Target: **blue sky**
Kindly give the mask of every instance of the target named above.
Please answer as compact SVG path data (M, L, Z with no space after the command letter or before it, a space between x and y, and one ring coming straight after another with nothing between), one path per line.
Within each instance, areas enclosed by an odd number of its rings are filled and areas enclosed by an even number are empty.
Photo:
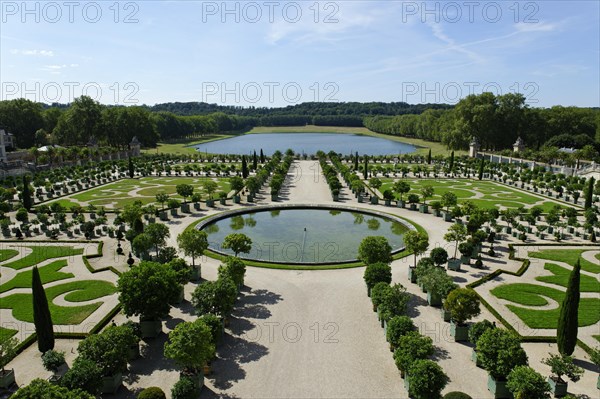
M461 97L486 90L504 94L517 91L525 94L530 105L545 107L555 105L600 106L600 1L477 2L321 1L276 1L236 2L168 1L26 2L1 0L0 5L0 75L2 100L23 97L45 102L57 101L64 102L85 93L106 104L151 104L174 101L201 101L227 105L282 106L307 101L391 101L456 103Z

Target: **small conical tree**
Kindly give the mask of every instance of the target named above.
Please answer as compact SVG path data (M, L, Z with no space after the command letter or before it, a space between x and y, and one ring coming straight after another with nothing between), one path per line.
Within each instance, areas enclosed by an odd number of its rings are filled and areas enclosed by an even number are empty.
M449 173L450 171L451 173L454 168L454 151L452 151L450 157L448 171L449 169Z
M265 162L265 157L262 149L260 149L260 160L261 164L264 164Z
M592 204L593 193L594 185L594 179L595 178L591 177L588 182L588 186L586 191L585 202L584 208L587 210L587 209L591 208Z
M557 341L559 352L563 355L570 356L573 352L577 341L578 323L578 310L580 298L580 260L578 259L570 275L565 297L561 305L557 329Z
M358 152L355 153L354 164L354 170L358 172L359 162Z
M256 151L254 151L253 154L253 160L252 169L256 171L257 170L258 162Z
M364 168L363 175L366 180L368 177L368 156L365 155L364 164Z
M431 149L430 147L427 158L427 163L430 164L431 164L432 158L432 154Z
M30 190L29 184L29 180L27 176L28 175L23 175L23 186L22 193L23 207L27 210L29 211L33 205L33 202Z
M37 266L34 266L32 273L32 286L33 308L33 315L36 334L37 334L38 348L40 352L44 353L54 348L54 338L53 325L46 295L42 284Z
M242 176L245 180L247 178L249 174L247 164L246 157L244 156L242 156Z
M478 180L482 180L484 171L485 159L483 158L482 157L480 165L479 170Z
M132 178L134 177L135 171L135 170L132 158L130 156L128 159L128 167L129 177Z

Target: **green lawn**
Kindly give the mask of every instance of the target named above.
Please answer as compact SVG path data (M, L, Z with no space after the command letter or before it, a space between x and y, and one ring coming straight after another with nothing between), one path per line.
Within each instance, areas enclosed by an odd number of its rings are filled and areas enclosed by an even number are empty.
M482 208L491 208L493 207L504 208L532 207L534 205L540 205L544 211L549 211L556 203L539 198L522 191L516 190L503 185L488 181L479 181L463 179L422 179L408 178L403 180L407 182L411 187L411 191L402 197L406 201L408 194L416 194L420 196L420 189L425 186L429 185L434 188L434 196L427 201L440 201L443 194L450 191L457 195L459 204L467 200ZM382 178L383 186L378 190L383 193L387 189L393 190L393 185L395 181L401 179L386 178ZM396 199L400 199L398 195L395 195Z
M10 259L19 254L19 251L14 249L0 249L0 262L3 262Z
M38 264L48 259L70 256L79 255L83 254L83 248L75 248L68 246L57 246L49 245L47 246L24 246L27 248L31 248L33 252L30 254L24 257L9 263L3 265L3 266L12 268L18 270Z
M565 293L559 290L543 286L525 283L513 283L499 286L490 291L492 294L501 299L508 300L515 303L527 306L543 306L549 303L544 297L550 298L561 304L564 298ZM550 309L545 309L525 308L508 304L507 307L531 328L537 328L552 329L556 327L560 311L560 308ZM581 298L579 308L579 327L594 325L600 321L600 299L596 298Z
M51 287L45 289L48 300L53 323L59 325L80 324L99 307L101 306L101 302L78 306L59 306L53 303L53 300L60 295L67 293L64 298L70 302L79 302L97 299L116 292L116 288L112 283L105 281L76 281ZM13 317L19 320L27 322L33 322L32 294L14 294L3 298L0 304L0 308L7 309L12 309Z
M581 269L593 273L600 273L600 265L590 262L580 257L583 252L589 251L589 249L546 249L538 252L529 252L529 257L562 262L566 263L572 266L574 266L577 260L580 259Z
M558 285L566 288L568 283L569 277L572 270L548 262L544 267L544 269L549 271L554 274L551 276L541 276L535 278L539 281ZM600 293L600 282L595 278L581 273L580 280L580 288L581 292L596 292Z
M18 333L18 330L2 327L0 327L0 342L2 342Z
M42 283L43 284L51 282L74 277L74 274L68 273L60 272L61 269L67 266L67 260L60 259L38 269ZM14 288L30 288L32 280L32 270L28 270L19 273L12 279L0 286L0 293L8 291Z
M228 177L217 178L213 177L208 178L204 177L173 177L148 177L137 179L128 179L112 183L99 187L86 190L55 201L68 208L78 202L86 206L92 204L98 207L102 206L108 209L118 209L122 208L127 204L137 200L141 201L144 205L154 203L157 205L155 195L160 192L165 192L171 197L183 202L183 198L176 193L176 186L180 184L189 184L194 186L196 192L201 194L203 199L207 199L208 195L203 188L203 182L210 178L217 183L218 187L212 197L216 198L218 192L223 191L228 193L231 189ZM135 189L135 195L133 196L128 193Z
M153 149L143 150L144 153L153 154L161 153L184 154L192 154L197 153L196 149L192 146L199 144L226 138L234 137L236 135L220 134L214 134L205 136L200 139L187 140L181 141L177 143L159 143L157 148Z
M594 338L598 341L600 342L600 335L593 335L593 339Z

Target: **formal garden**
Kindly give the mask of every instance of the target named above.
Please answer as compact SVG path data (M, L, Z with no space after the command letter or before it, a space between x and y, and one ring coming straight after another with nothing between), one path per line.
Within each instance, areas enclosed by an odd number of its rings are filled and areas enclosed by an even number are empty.
M226 394L261 373L251 363L262 364L282 346L267 341L264 348L247 339L248 321L291 317L295 300L304 296L289 279L305 275L319 276L332 287L352 287L352 301L342 315L381 330L380 334L355 336L340 347L349 352L360 338L378 360L376 368L392 364L398 373L391 385L394 395L413 398L532 397L565 396L561 393L594 394L597 380L600 311L600 254L595 243L599 230L595 182L501 165L487 165L467 158L389 157L364 157L319 153L307 161L289 151L268 157L146 156L134 160L104 161L90 169L70 166L4 182L2 232L5 239L0 246L0 298L2 361L2 388L15 392L14 380L22 387L13 398L28 398L45 391L64 397L160 397L162 391L174 399ZM200 220L226 210L304 201L307 191L315 202L330 206L350 205L409 219L415 227L402 232L403 249L394 255L387 239L378 235L363 238L356 259L346 270L281 271L277 268L295 269L293 265L266 265L241 259L253 249L253 240L241 233L227 235L219 245L235 255L210 254L207 233L194 227ZM260 306L249 306L265 291L276 290L281 298ZM462 381L452 362L466 362L475 379ZM438 324L449 334L442 340L432 337L427 326ZM547 345L543 359L525 346L535 342ZM254 360L241 360L244 352L258 351ZM25 372L21 367L28 362L37 364ZM288 313L276 315L284 302ZM236 312L251 309L246 319Z

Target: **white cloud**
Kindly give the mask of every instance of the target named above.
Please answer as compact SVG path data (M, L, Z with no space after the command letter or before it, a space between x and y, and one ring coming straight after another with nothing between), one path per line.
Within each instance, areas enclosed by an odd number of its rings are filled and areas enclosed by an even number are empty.
M25 49L11 49L10 52L11 54L29 56L54 57L54 52L51 50L39 50L35 49L31 50Z

